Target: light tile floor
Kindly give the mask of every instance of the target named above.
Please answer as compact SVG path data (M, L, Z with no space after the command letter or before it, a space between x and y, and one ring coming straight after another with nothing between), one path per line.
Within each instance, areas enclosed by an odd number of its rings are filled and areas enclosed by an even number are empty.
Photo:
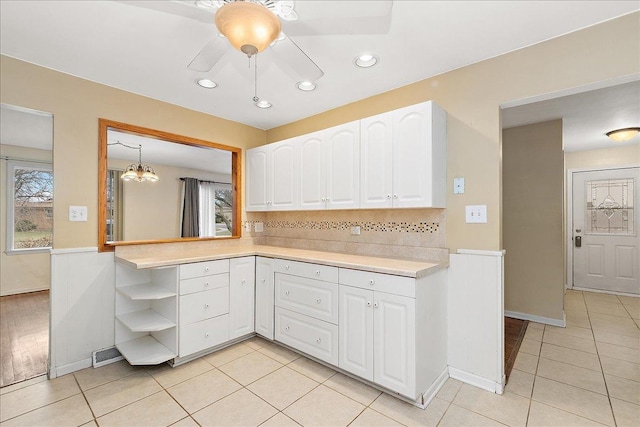
M212 425L283 426L395 426L399 425L444 426L588 426L595 425L640 426L640 299L568 290L565 301L568 327L558 328L530 322L504 395L498 395L449 379L426 410L421 410L265 340L254 338L176 368L167 365L143 368L120 362L96 369L90 368L48 382L42 377L0 389L0 425L5 426L36 426L53 425L76 426L208 426Z

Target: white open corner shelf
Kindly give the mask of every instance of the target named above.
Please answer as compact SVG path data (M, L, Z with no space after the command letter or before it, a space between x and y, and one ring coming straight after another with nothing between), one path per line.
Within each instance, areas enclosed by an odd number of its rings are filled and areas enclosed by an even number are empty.
M171 297L176 296L176 292L167 289L159 286L153 283L144 283L142 284L138 284L120 287L116 287L117 291L133 300L158 300Z
M131 365L156 365L167 361L176 357L176 354L172 352L166 347L157 341L152 336L148 335L137 339L120 343L116 345L120 352Z
M152 332L165 330L176 326L176 323L171 321L150 309L132 312L119 315L115 317L133 332Z

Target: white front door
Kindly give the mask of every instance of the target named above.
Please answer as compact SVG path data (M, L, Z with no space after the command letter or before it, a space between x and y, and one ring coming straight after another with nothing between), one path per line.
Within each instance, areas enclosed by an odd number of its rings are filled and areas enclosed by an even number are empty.
M640 182L640 167L625 168L597 171L573 172L573 216L572 223L573 243L573 283L575 287L596 289L607 291L640 294L640 251L640 234L638 228L638 186Z

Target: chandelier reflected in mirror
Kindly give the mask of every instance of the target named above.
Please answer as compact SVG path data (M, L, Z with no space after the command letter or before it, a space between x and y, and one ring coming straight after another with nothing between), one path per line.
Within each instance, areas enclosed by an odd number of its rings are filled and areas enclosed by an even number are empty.
M140 144L136 147L124 144L118 141L107 145L120 145L127 148L138 150L139 156L137 164L133 163L127 166L124 173L121 176L122 181L150 182L155 182L159 181L159 177L155 172L153 168L148 165L142 163L141 156L141 152L142 148Z

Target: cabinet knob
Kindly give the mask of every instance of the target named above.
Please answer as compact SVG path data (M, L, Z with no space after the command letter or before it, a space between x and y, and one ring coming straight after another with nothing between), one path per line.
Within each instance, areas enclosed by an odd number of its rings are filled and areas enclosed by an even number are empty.
M285 331L289 331L290 327L288 326L287 325L284 329Z
M209 337L209 333L208 332L204 334L204 337L207 338Z
M379 306L378 302L375 302L374 304L374 308L378 308Z
M398 195L396 194L394 194L393 197L394 199L398 199Z
M372 305L370 301L367 301L367 306L370 307L372 306L370 305Z
M209 272L209 267L205 267L205 272Z
M209 308L209 304L207 302L204 307L206 308L204 309L208 309Z
M205 282L204 286L207 287L209 286L209 282Z
M321 299L319 297L317 300L316 298L316 303L319 304L321 303Z
M285 265L285 269L288 270L289 270L289 265Z
M369 283L372 287L375 283L375 280L374 279L370 279L369 282Z
M290 293L291 292L287 290L286 292L285 290L285 295L289 295Z
M316 270L316 275L319 276L320 275L320 271L318 270Z
M265 280L264 278L260 280L262 281L260 282L265 283L266 279Z
M321 343L321 338L317 338L316 341L317 343Z
M387 194L386 197L387 199L391 199L391 195L389 194Z
M246 282L246 280L244 279L243 280L242 278L241 283L243 286Z

